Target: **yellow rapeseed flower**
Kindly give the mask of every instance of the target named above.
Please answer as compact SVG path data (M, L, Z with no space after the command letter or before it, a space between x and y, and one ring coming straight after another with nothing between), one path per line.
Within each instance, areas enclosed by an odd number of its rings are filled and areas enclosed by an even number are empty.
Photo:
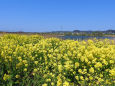
M76 62L75 64L75 68L78 68L79 66L79 62Z
M37 72L37 69L34 69L33 72Z
M24 68L25 73L27 70L27 68Z
M10 78L10 75L6 74L4 74L3 79L4 80L6 81L7 80Z
M46 83L44 84L41 85L43 86L48 86Z
M103 65L99 62L98 62L93 66L96 68L101 68L102 66Z
M94 68L92 66L89 70L90 73L94 73Z
M17 78L18 78L21 76L19 75L14 76Z

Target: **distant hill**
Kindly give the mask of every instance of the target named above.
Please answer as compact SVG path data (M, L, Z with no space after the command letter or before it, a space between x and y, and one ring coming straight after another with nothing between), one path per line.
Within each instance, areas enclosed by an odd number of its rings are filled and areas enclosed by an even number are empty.
M61 34L69 33L70 35L70 33L75 34L90 34L94 33L92 34L96 33L107 34L115 34L115 30L111 30L101 31L90 31L92 30L87 31L75 30L73 31L58 31L44 32L22 32L24 31L11 32L0 31L0 33L10 33L23 34L35 34L44 33L48 33Z

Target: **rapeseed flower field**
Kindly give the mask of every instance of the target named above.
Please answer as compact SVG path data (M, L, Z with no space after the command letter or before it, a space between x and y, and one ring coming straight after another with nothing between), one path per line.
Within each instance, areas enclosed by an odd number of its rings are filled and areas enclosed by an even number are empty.
M63 40L56 38L50 38L44 39L43 37L36 35L32 35L26 36L28 35L24 35L6 34L8 35L1 36L0 39L0 86L115 86L115 45L114 41L106 39L102 41L103 40L96 40L98 39L93 40L83 41L67 40Z

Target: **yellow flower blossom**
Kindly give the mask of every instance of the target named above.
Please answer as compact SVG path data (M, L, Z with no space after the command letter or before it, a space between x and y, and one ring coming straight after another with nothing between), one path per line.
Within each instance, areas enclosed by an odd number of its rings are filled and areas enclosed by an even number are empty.
M25 73L27 70L27 68L24 68Z
M42 86L49 86L47 84L43 84Z
M10 75L6 74L4 74L3 79L4 80L6 81L7 80L10 78Z
M75 64L75 68L78 68L79 66L79 62L76 62Z
M101 68L102 66L103 65L99 62L98 61L95 65L95 68Z
M70 82L65 81L63 84L63 86L70 86L69 83Z
M34 68L33 72L37 72L39 70L35 69Z
M14 76L17 78L18 78L21 76L19 75Z
M92 66L89 70L90 73L94 73L94 68Z

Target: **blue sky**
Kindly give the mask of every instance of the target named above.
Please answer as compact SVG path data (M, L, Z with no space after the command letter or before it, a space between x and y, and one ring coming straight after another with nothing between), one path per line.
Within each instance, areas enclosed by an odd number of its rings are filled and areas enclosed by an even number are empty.
M0 30L5 31L17 31L36 32L53 31L60 30L64 31L66 30L70 31L75 30L101 30L114 29L115 31L115 0L0 0Z

